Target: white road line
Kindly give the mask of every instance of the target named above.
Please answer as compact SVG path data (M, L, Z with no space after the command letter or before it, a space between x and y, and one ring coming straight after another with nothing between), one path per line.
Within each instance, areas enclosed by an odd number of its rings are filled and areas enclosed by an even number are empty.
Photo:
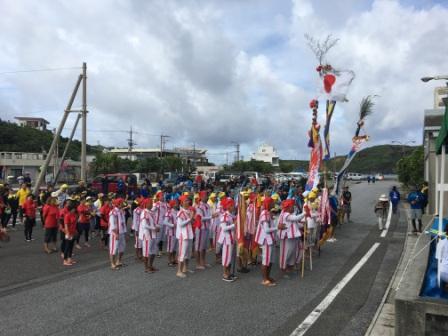
M389 202L389 208L387 220L385 225L385 229L382 232L380 236L380 237L384 238L387 235L391 220L392 214L392 204L393 203Z
M369 250L341 281L334 287L324 299L306 318L291 334L290 336L301 336L305 334L308 330L316 321L320 316L329 306L337 296L356 274L368 260L380 245L380 243L376 242L372 246Z

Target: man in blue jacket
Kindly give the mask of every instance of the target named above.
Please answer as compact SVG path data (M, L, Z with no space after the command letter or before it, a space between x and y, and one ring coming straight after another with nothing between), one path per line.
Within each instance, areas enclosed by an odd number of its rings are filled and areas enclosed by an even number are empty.
M417 187L413 189L413 191L408 194L407 200L410 204L411 210L410 217L412 221L413 229L413 233L422 232L422 209L425 202L425 195L419 191ZM417 221L418 223L418 231L417 228Z

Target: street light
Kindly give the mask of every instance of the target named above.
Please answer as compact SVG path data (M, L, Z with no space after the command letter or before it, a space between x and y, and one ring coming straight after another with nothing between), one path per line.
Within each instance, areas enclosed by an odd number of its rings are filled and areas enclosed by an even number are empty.
M428 82L432 80L448 80L448 75L440 75L438 76L426 76L421 78L421 81L426 82Z

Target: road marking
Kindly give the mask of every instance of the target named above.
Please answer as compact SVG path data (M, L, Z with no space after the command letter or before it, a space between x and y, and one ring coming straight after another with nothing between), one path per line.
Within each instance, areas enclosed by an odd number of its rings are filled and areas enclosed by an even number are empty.
M350 281L357 273L368 260L380 245L380 243L376 242L372 246L369 250L350 271L345 276L329 293L324 299L306 318L291 334L290 336L300 336L304 335L320 316L329 306L337 296Z
M388 216L386 221L385 228L382 232L380 236L380 237L384 238L387 235L391 220L392 214L392 204L393 203L389 202L389 207Z

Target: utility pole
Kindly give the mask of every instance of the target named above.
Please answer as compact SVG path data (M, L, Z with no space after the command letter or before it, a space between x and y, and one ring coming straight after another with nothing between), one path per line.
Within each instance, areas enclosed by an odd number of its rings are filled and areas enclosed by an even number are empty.
M83 63L82 72L83 83L82 90L82 135L81 158L81 180L86 181L87 164L86 159L86 155L87 133L87 78L87 66L85 62Z
M129 139L127 139L128 143L128 159L132 160L132 155L134 146L137 145L133 140L133 132L132 127L131 125L129 135Z
M39 188L43 181L47 171L50 162L52 158L57 144L57 140L60 136L63 128L70 112L72 112L71 109L81 82L83 79L83 74L80 74L76 83L74 89L67 105L64 111L63 117L54 137L43 166L42 167L35 185L34 193L36 197L39 195Z
M77 128L78 123L82 116L79 112L76 118L75 123L70 136L67 143L66 143L64 151L61 157L61 161L60 162L57 170L54 176L54 184L56 184L60 173L64 164L64 163L68 149L71 143ZM98 144L99 146L99 141Z
M240 144L237 142L233 141L230 143L234 144L235 148L235 162L241 161L240 160Z
M160 137L160 157L162 160L164 150L165 150L166 139L170 137L171 136L167 135L161 134Z

